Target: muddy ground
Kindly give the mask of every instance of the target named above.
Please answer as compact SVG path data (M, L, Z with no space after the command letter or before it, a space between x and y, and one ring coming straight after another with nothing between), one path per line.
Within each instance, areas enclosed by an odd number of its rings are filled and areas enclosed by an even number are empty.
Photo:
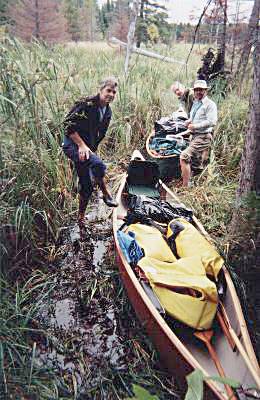
M54 280L55 288L51 293L39 316L39 321L46 333L46 339L37 342L36 360L39 366L51 370L57 384L59 399L122 399L132 395L132 384L139 384L157 394L160 399L180 398L172 380L163 372L153 348L146 337L128 301L116 267L112 235L112 211L105 206L97 194L90 204L86 229L80 229L74 221L63 227L59 241L60 262L55 266Z

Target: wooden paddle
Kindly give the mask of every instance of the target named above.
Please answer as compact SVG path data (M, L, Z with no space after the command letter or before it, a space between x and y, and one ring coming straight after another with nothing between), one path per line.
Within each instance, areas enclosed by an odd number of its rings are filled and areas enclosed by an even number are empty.
M206 344L208 350L211 357L215 364L220 376L223 378L226 378L226 376L218 357L216 352L210 341L214 333L213 330L208 330L206 331L202 331L200 332L198 331L194 333L195 336ZM229 385L225 384L224 383L225 388L230 400L237 400L237 398L234 393L232 389Z
M236 347L236 344L231 335L229 331L229 327L226 319L223 314L222 314L220 310L218 310L216 315L219 323L229 343L232 350L233 351L235 351Z

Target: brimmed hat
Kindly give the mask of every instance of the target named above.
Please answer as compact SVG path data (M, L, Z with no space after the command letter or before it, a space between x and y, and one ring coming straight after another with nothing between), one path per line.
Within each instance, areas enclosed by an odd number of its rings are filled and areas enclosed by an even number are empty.
M194 82L193 89L199 88L204 89L208 89L207 82L204 80L198 80Z

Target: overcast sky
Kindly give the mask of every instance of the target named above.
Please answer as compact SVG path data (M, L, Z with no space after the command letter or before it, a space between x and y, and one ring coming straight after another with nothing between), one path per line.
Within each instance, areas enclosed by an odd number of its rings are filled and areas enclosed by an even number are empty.
M196 23L203 10L205 6L208 2L208 0L159 0L158 3L164 5L168 8L169 14L169 22L190 22L190 14L194 15L197 19L192 22ZM228 6L229 19L231 22L236 12L236 6L238 5L240 16L244 15L249 18L253 3L253 0L228 0L229 8ZM99 4L105 3L106 0L98 0Z

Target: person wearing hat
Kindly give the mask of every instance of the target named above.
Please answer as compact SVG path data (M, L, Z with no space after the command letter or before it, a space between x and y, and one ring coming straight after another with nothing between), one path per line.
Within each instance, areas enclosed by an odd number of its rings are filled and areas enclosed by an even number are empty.
M203 156L207 153L211 145L213 128L217 122L217 107L215 102L208 98L207 93L208 86L206 80L196 80L193 87L194 95L194 101L190 113L189 120L186 122L188 130L192 133L192 138L189 145L180 155L180 163L183 182L183 186L188 187L191 174L191 163L199 164L201 165L203 160Z
M87 97L77 102L69 112L65 118L64 126L65 128L65 134L63 146L63 150L66 156L73 161L79 180L79 203L78 222L80 226L84 225L85 212L95 184L100 188L103 194L103 201L110 207L115 207L119 205L112 197L105 182L105 177L106 165L95 153L100 143L104 138L110 123L112 112L109 104L114 100L117 90L118 83L114 77L108 77L101 83L98 94L95 96Z
M188 115L189 115L193 102L194 98L194 94L192 89L190 88L185 88L185 86L179 82L177 81L173 83L171 87L171 91L178 97L180 104L181 108L185 110L187 114Z

